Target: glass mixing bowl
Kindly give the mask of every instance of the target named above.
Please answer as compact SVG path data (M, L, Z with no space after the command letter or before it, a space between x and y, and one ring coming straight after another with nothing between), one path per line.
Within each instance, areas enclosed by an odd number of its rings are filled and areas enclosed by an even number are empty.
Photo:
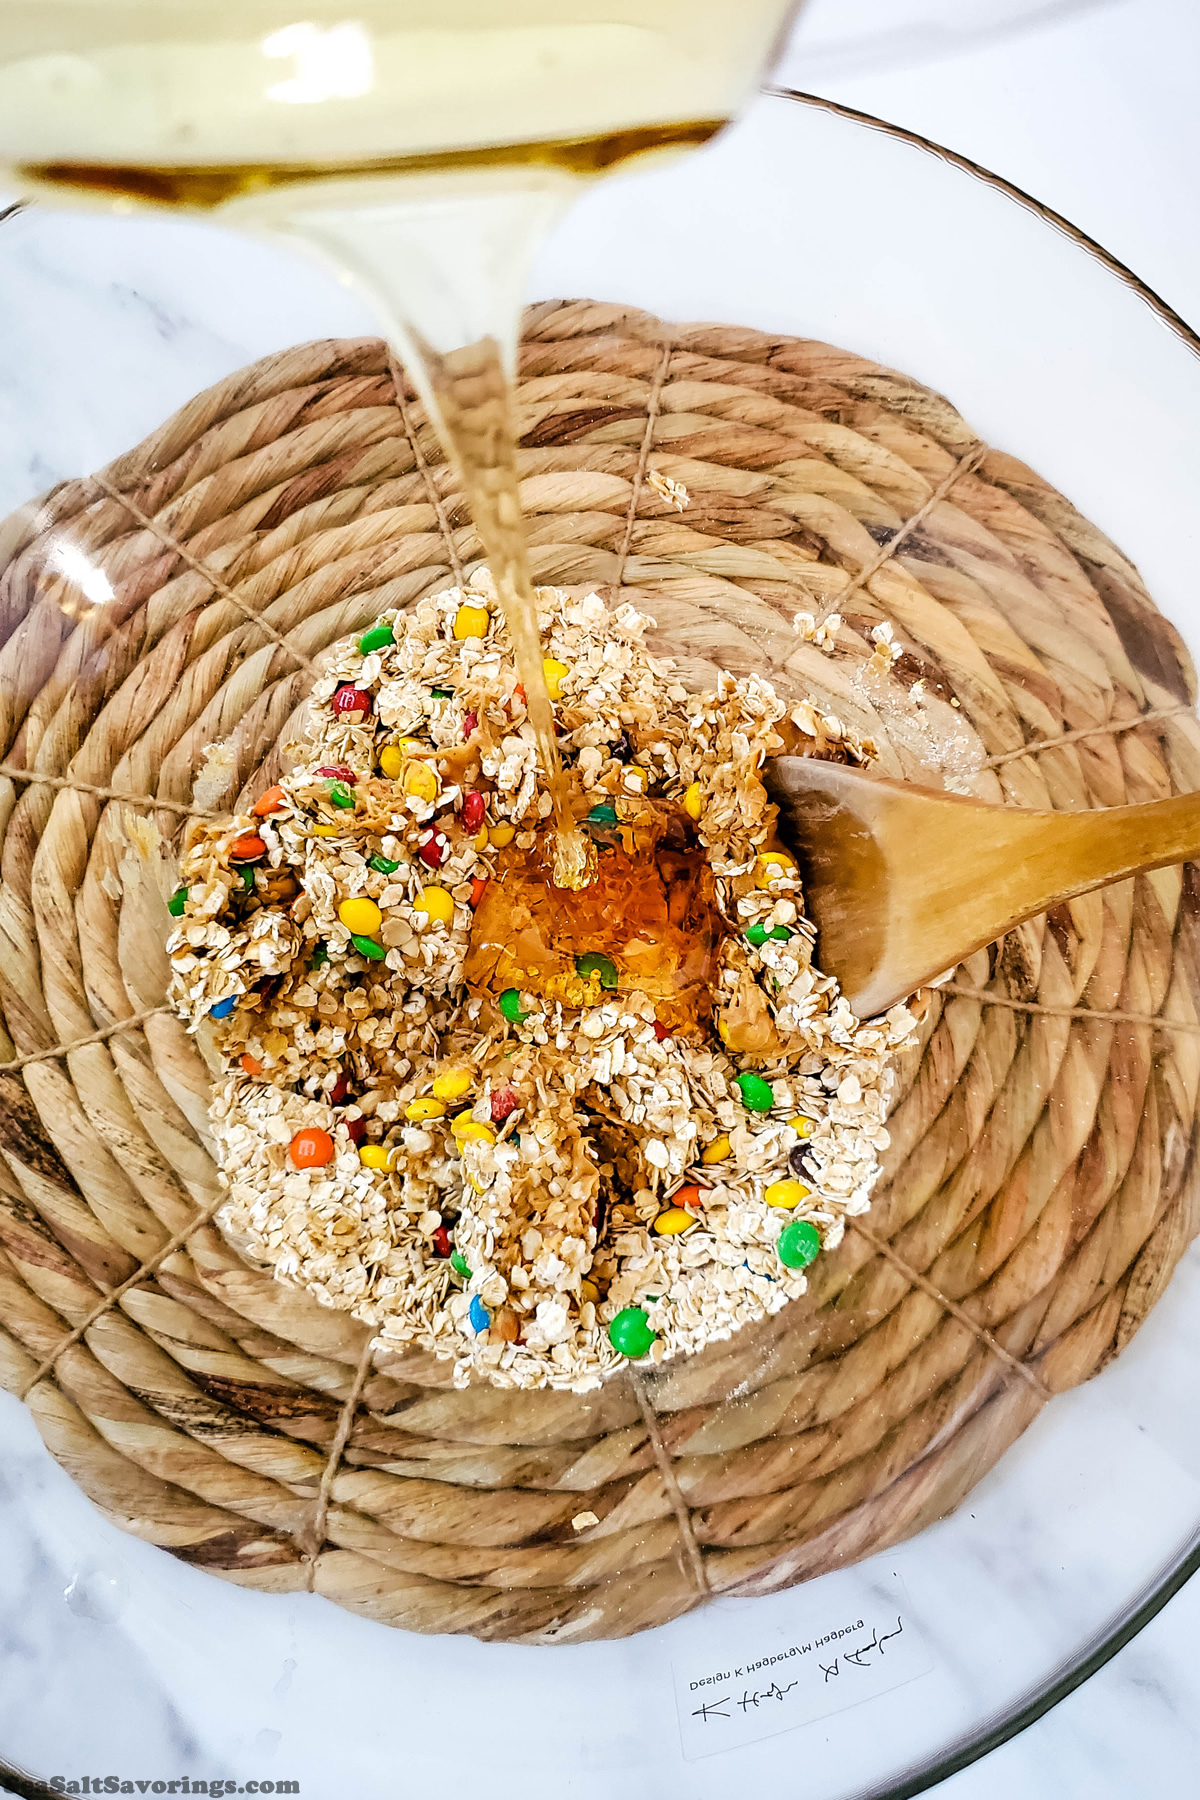
M727 1599L631 1640L539 1650L388 1631L306 1595L271 1597L226 1586L109 1527L44 1450L23 1407L0 1395L0 1617L5 1623L0 1746L6 1761L35 1772L297 1782L308 1799L485 1789L497 1800L564 1791L591 1800L634 1789L672 1800L719 1800L736 1784L818 1800L917 1793L1037 1716L1121 1645L1200 1560L1200 1253L1193 1249L1130 1348L1098 1378L1051 1404L956 1512L908 1543L846 1570L762 1600ZM535 270L531 297L580 294L638 304L667 318L720 320L828 339L942 389L985 438L1029 462L1126 550L1195 653L1200 649L1200 605L1195 590L1200 392L1196 339L1098 252L979 171L797 94L769 93L709 149L678 165L624 176L587 194L547 246ZM372 321L335 281L268 248L179 219L78 217L32 207L0 224L0 511L110 460L207 384L261 355L305 339L372 332ZM898 1595L911 1636L904 1685L713 1756L696 1756L672 1674L705 1668L891 1604ZM11 1774L14 1792L45 1792Z

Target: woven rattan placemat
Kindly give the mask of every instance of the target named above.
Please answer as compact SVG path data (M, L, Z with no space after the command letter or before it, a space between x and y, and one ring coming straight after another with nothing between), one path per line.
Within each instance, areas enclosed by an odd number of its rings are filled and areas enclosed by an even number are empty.
M1159 1295L1197 1225L1193 1163L1200 1064L1197 885L1192 869L1166 870L1057 909L971 960L933 999L900 1079L885 1174L869 1216L813 1268L807 1299L694 1359L614 1379L592 1396L450 1389L445 1364L369 1353L366 1329L245 1265L210 1222L221 1198L204 1140L207 1070L163 1002L169 866L154 880L130 837L174 839L197 802L193 783L207 745L227 740L237 766L214 808L262 790L325 646L455 578L481 551L435 437L377 340L303 345L220 382L98 476L65 483L0 526L0 1382L26 1399L53 1454L117 1524L218 1575L271 1592L310 1587L349 1608L404 1627L544 1643L624 1634L672 1618L716 1591L767 1592L894 1543L951 1508L1051 1398L1117 1355ZM519 398L523 485L537 579L632 598L691 677L757 670L877 739L883 769L932 783L951 765L981 797L1066 810L1145 800L1200 786L1200 746L1188 657L1123 555L1025 465L983 445L947 401L909 378L829 346L723 326L669 326L629 309L576 301L539 306L528 317ZM832 652L796 637L796 611L843 616ZM888 678L871 665L873 625L892 623L904 652ZM657 470L684 484L690 501L676 513L647 478Z

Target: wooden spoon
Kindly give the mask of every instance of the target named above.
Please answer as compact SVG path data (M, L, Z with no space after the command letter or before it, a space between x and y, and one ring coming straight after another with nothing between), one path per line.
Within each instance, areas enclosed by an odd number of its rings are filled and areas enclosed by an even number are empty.
M780 806L779 834L796 854L809 915L817 925L816 961L822 970L836 977L855 1014L865 1018L880 1013L1024 920L1064 900L1131 875L1200 857L1200 792L1133 807L1052 813L998 806L930 790L813 758L784 756L770 760L762 772L772 799Z

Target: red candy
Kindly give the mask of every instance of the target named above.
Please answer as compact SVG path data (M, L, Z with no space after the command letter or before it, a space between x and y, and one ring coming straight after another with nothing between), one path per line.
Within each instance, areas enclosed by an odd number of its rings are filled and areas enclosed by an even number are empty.
M471 835L477 834L484 821L486 809L486 801L480 792L472 790L464 798L462 809L462 822L465 829Z
M418 855L427 866L434 869L439 868L445 860L448 852L448 841L441 833L435 832L419 844Z
M372 699L370 693L351 684L343 684L334 693L331 704L334 713L347 714L361 713L365 715L372 711Z
M439 1226L432 1235L432 1241L436 1256L447 1258L451 1255L452 1245L446 1226Z
M671 1030L656 1021L653 1028L656 1038L660 1043L672 1035Z
M345 1121L346 1132L352 1142L356 1147L360 1144L366 1134L367 1122L365 1118L360 1118Z
M502 1124L519 1106L519 1098L515 1090L511 1086L493 1091L490 1100L491 1119L494 1124Z
M322 777L337 779L351 786L357 785L357 774L345 764L319 767L317 774Z
M477 877L472 878L469 905L472 910L477 909L489 884L489 878Z
M466 742L478 728L478 712L473 709L464 714L463 725L463 738Z
M329 1104L335 1106L343 1104L349 1095L349 1078L345 1069L341 1069L333 1087L328 1091L327 1098Z

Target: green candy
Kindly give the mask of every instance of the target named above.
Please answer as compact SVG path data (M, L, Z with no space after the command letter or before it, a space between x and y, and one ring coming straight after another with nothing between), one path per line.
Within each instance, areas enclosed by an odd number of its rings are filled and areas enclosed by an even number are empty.
M499 1005L502 1015L509 1021L513 1023L520 1023L528 1015L521 1005L520 990L514 987L504 991L499 998Z
M776 1102L772 1086L762 1077L752 1071L745 1071L735 1078L742 1102L751 1112L766 1113L770 1111Z
M353 809L355 803L353 794L347 786L340 782L333 782L329 792L329 798L333 805L342 809Z
M436 687L431 690L431 697L435 699L450 699L453 695L453 690L439 687Z
M817 1229L809 1220L793 1220L784 1227L775 1243L779 1259L786 1267L803 1270L813 1262L821 1250L821 1239Z
M180 887L173 894L167 903L169 915L178 918L184 914L189 890L185 887Z
M574 959L576 972L582 977L587 978L593 975L598 975L602 989L615 990L618 986L618 975L615 965L609 957L601 953L587 953Z
M640 1306L630 1306L619 1312L608 1325L609 1340L619 1353L631 1359L637 1359L645 1356L658 1335L651 1327L646 1313Z
M323 942L319 942L315 949L309 965L312 970L328 964L329 958L327 946Z
M253 867L243 867L240 872L242 884L244 892L249 893L253 892L255 887L255 871Z
M359 650L364 656L395 643L392 625L381 623L368 630L359 640Z
M744 934L747 940L753 947L759 947L769 938L779 941L788 941L793 934L787 926L777 925L769 931L760 921L749 927Z
M381 854L378 854L370 858L368 867L377 872L387 875L393 873L399 868L400 864L396 861L391 860Z
M370 960L381 961L385 959L387 954L386 948L375 940L363 935L351 934L351 943L359 953Z
M469 1278L471 1273L470 1267L466 1260L459 1251L455 1250L450 1259L450 1264L453 1271L464 1278Z
M618 823L618 816L615 808L607 804L599 804L592 807L585 819L584 823L589 825L610 826Z

